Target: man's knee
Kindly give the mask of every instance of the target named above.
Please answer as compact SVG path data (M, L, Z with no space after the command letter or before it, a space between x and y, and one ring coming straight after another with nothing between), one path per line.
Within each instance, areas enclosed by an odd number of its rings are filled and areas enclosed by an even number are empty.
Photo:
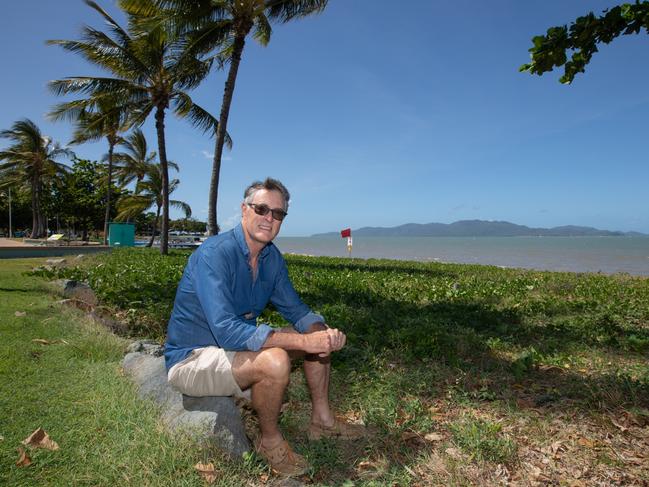
M278 348L270 348L263 350L260 354L260 365L262 374L267 378L277 382L284 382L288 383L291 367L291 363L289 355L284 349Z

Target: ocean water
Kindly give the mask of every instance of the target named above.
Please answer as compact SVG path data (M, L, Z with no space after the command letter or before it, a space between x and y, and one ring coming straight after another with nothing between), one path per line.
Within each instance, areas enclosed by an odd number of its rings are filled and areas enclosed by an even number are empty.
M506 267L577 272L628 273L634 275L649 276L649 237L363 237L355 237L353 242L352 257L481 264ZM322 256L347 256L346 239L334 237L278 237L274 242L282 252Z

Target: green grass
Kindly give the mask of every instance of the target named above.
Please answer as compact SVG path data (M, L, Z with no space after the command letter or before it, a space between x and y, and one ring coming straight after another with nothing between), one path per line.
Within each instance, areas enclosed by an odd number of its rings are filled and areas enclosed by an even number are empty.
M192 467L196 462L208 460L224 463L218 452L201 449L187 439L169 435L160 427L156 410L151 403L137 399L132 384L119 372L126 342L91 323L79 312L56 304L57 298L48 294L42 279L21 275L38 261L20 260L4 260L0 269L0 295L3 303L0 312L0 407L2 414L0 425L0 485L24 486L43 485L204 485ZM33 464L19 469L15 464L19 457L17 449L28 435L41 426L60 447L56 452L43 449L28 450ZM220 476L222 484L237 486L247 482L240 474L245 466L232 464ZM43 339L53 343L49 345L37 344L33 339ZM247 471L260 470L255 462ZM25 316L17 317L15 311L26 312Z
M289 273L302 299L348 335L348 346L333 357L332 401L339 412L369 425L371 436L359 442L306 442L303 432L309 415L308 392L296 365L281 424L293 445L310 459L313 467L307 479L318 485L492 484L517 478L561 484L573 482L575 470L584 483L616 484L649 482L648 440L645 433L649 420L649 280L632 276L541 272L481 266L374 260L288 256ZM124 249L89 259L81 268L67 269L57 274L89 281L107 307L130 325L130 334L161 338L188 252L174 252L166 259L153 251ZM247 479L255 484L265 472L254 458L242 467L223 465L225 478ZM286 324L272 307L260 319L275 325ZM84 359L104 353L97 349ZM541 468L541 475L529 466Z
M502 425L496 423L469 417L461 420L450 426L454 442L473 458L479 460L486 460L499 463L510 463L515 459L516 451L516 445L511 439L507 438L502 435Z

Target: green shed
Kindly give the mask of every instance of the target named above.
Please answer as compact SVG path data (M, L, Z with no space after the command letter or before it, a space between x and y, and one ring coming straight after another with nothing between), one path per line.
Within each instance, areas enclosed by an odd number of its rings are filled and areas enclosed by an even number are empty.
M135 242L135 224L131 223L117 222L111 222L109 225L109 229L108 242L110 246L118 247L129 246L134 246Z

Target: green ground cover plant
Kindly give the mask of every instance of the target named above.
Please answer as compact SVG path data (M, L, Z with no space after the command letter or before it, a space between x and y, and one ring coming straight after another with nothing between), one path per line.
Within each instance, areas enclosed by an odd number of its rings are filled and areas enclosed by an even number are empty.
M314 465L306 481L326 485L481 485L516 481L582 485L643 484L649 481L649 279L631 276L542 272L484 266L338 258L287 256L290 275L303 300L348 334L348 346L334 356L333 401L341 414L370 426L371 436L360 442L307 442L303 433L308 417L308 392L298 371L294 374L281 422L291 441ZM130 334L163 339L168 314L188 252L173 252L167 259L144 249L120 250L92 258L79 267L41 274L89 281L107 307L130 324ZM260 320L279 326L285 324L276 310L268 309ZM247 474L261 485L268 479L255 461Z

